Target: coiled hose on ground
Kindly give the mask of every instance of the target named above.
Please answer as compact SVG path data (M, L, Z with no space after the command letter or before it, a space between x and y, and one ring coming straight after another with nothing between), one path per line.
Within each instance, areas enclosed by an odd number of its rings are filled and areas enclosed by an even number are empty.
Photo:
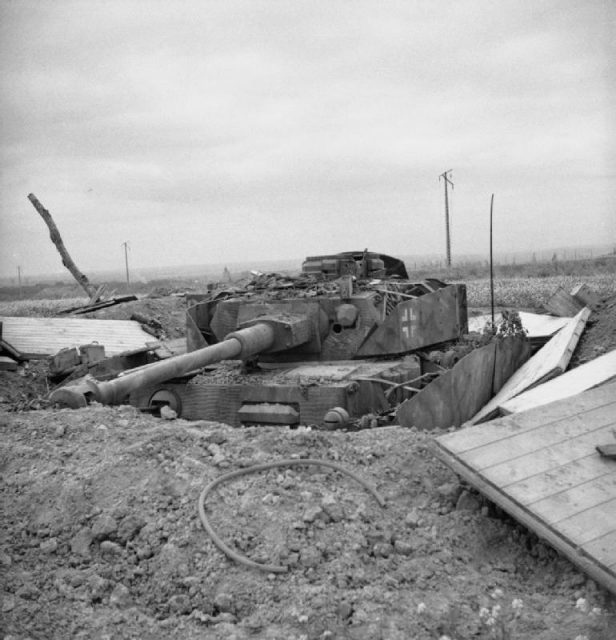
M386 507L385 499L366 481L353 472L334 462L314 459L285 459L280 461L265 463L223 474L206 486L200 494L198 505L199 516L204 528L216 546L226 555L237 562L246 566L271 573L284 573L288 571L288 567L281 565L273 565L255 562L237 552L226 545L216 533L210 524L205 512L205 501L210 492L220 484L241 476L280 467L299 466L315 466L328 467L340 472L354 479L373 495L381 507Z

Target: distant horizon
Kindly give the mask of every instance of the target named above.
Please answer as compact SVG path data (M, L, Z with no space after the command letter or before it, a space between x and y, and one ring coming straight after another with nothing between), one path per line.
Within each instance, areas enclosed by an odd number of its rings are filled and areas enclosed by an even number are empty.
M196 276L199 271L204 276L214 275L227 267L232 274L252 270L275 271L279 269L285 271L300 271L303 260L308 256L303 256L298 259L266 259L251 261L239 261L200 263L189 263L182 265L171 265L131 266L129 261L129 275L132 281L146 282L158 279L167 279ZM616 253L616 245L609 244L578 247L555 247L538 250L515 251L494 253L495 264L509 264L513 261L532 261L534 255L538 261L549 261L555 253L560 260L590 259ZM68 282L74 279L67 268L49 273L28 274L22 266L22 284L28 285L53 281ZM445 254L417 254L415 255L394 255L404 261L408 269L412 269L414 262L418 268L435 267L435 263L439 263L438 268L445 267ZM104 279L118 281L125 281L125 265L123 264L116 269L108 269L81 271L92 281ZM469 263L488 260L490 255L466 253L452 256L452 268ZM18 274L11 275L0 276L0 284L4 286L18 286ZM370 247L369 250L387 254L389 252ZM340 252L352 250L345 246Z

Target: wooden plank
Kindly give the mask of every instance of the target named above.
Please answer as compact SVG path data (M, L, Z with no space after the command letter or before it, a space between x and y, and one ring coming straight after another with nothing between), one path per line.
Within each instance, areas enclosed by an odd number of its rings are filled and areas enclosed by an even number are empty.
M519 412L574 395L610 380L616 376L616 349L608 353L533 388L505 402L498 407L501 414L506 415Z
M498 412L498 407L506 401L518 395L524 391L564 371L569 361L590 314L590 310L585 308L562 329L512 376L494 398L470 420L470 424L476 424L494 417Z
M589 543L588 548L581 549L578 545L574 545L560 534L557 530L541 520L530 510L523 508L513 499L490 482L485 479L444 447L437 439L434 444L437 455L461 477L475 487L490 500L501 507L520 523L533 531L597 582L616 595L616 558L614 552L616 546L608 547L608 556L600 561L591 554L594 550L595 541ZM609 533L609 539L613 539Z
M433 429L439 427L459 426L485 404L492 395L492 386L495 357L495 344L494 342L472 352L463 358L450 370L445 372L414 396L400 405L397 411L396 417L399 424L409 428L414 426L421 429Z
M603 564L614 573L616 573L616 558L613 550L616 549L616 531L613 531L586 543L584 547L587 553L597 558L597 560Z
M493 379L492 384L492 395L496 395L516 371L530 358L531 352L531 346L529 340L518 337L507 337L496 342L496 354Z
M487 469L508 461L530 454L539 453L545 448L553 449L562 443L569 443L572 449L577 443L576 438L596 434L596 443L600 442L605 428L616 425L613 416L616 409L616 403L610 405L597 408L591 412L570 417L556 429L548 429L540 427L522 432L485 445L466 453L465 459L479 469ZM592 422L592 427L588 425ZM594 452L594 444L592 450Z
M569 480L571 486L563 490L558 490L558 487L551 486L551 491L542 498L529 501L527 495L523 497L525 506L530 507L536 512L547 522L551 524L559 523L592 506L603 505L608 501L612 500L616 493L616 475L606 472L590 479L586 479L588 472L597 473L596 467L591 470L586 467L578 471L574 469L573 477ZM584 460L596 463L594 456L590 456ZM513 496L514 492L508 487L508 492Z
M584 304L567 292L560 286L551 297L544 305L544 308L549 312L557 316L566 317L572 317L579 313L584 308Z
M42 358L53 355L62 349L76 347L85 344L96 342L104 346L107 355L117 355L126 351L142 348L152 339L150 335L142 330L139 323L132 321L64 318L2 317L3 329L3 338L8 342L26 358Z
M533 530L609 590L616 593L616 464L601 457L595 449L597 443L612 441L616 420L616 383L610 383L578 395L518 414L505 418L436 438L434 444L437 454L457 473L523 524ZM463 436L465 431L471 432L472 447ZM495 436L500 432L502 438L499 446Z
M606 535L613 531L616 531L616 495L614 495L600 504L594 505L555 523L559 531L568 537L574 543L581 545Z
M557 467L582 458L594 451L595 444L611 435L611 431L614 427L614 420L595 430L572 439L563 441L551 447L546 447L540 450L515 459L509 460L496 466L489 467L483 470L484 476L503 488L519 480Z
M507 492L519 502L529 506L549 496L557 496L585 483L600 480L602 487L610 487L614 481L613 474L613 463L591 454L572 461L559 467L523 479L507 486Z
M574 402L556 402L541 406L533 410L515 414L498 419L490 429L488 424L469 427L441 437L444 443L459 453L463 453L486 444L503 440L507 436L539 428L562 419L580 415L599 406L612 405L616 402L616 383L610 383L587 392L577 395Z
M592 309L595 309L601 301L599 296L589 288L587 284L583 283L578 285L569 293L582 304Z
M18 363L10 357L6 356L0 356L0 370L9 371L16 371L18 367Z
M463 358L450 370L444 373L414 396L400 405L397 411L397 421L404 427L415 427L423 429L446 428L452 426L458 427L475 414L494 394L530 355L530 346L527 339L508 337L475 350Z

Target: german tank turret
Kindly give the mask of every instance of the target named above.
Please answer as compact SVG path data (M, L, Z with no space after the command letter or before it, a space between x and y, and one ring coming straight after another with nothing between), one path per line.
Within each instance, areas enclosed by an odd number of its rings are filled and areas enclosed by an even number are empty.
M86 396L104 403L122 402L128 397L133 405L150 410L167 404L182 418L219 420L231 424L313 424L333 426L370 412L383 412L416 390L425 375L419 353L460 338L467 330L466 286L448 285L435 279L412 283L403 262L390 256L366 251L307 257L298 276L254 273L245 285L188 296L187 329L187 353L125 374L108 382L90 381Z

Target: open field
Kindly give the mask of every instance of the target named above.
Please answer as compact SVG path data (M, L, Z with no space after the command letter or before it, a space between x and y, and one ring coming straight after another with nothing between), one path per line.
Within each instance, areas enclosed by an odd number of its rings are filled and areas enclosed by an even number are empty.
M575 285L584 283L600 297L606 297L616 292L616 259L606 258L592 260L502 265L496 265L494 279L495 305L505 307L532 309L541 309L544 302L560 287L570 291ZM39 284L28 287L0 287L0 315L33 315L48 316L87 302L80 287L74 282L58 282L54 284ZM420 280L429 277L435 277L449 283L464 283L467 287L468 303L470 307L485 307L490 305L490 284L488 267L485 262L462 264L448 269L418 270L409 272L410 279ZM231 272L234 281L227 284L217 283L206 277L195 276L153 280L148 282L132 283L129 288L122 282L107 282L108 291L117 295L134 294L139 296L148 295L163 295L173 292L204 292L209 284L224 287L243 280L247 274Z

